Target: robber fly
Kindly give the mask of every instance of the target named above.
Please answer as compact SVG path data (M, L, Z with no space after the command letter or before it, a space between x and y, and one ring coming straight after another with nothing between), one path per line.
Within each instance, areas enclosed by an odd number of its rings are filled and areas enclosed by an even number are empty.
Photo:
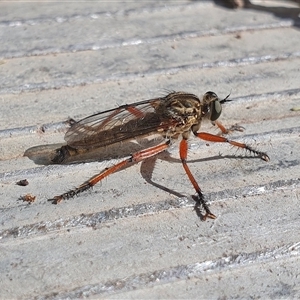
M127 158L109 168L107 168L78 187L53 198L49 200L56 204L65 199L71 198L80 193L87 190L106 177L111 174L131 163L136 163L153 156L167 149L170 145L172 141L182 137L179 147L179 154L184 169L189 179L198 195L198 205L205 210L205 214L203 218L216 218L207 205L204 200L202 192L199 186L187 165L188 139L191 133L197 137L206 141L228 143L234 146L245 149L262 159L268 162L269 158L266 153L258 151L245 144L230 140L222 136L197 131L199 131L202 119L207 119L219 127L224 134L229 132L217 119L221 116L222 104L229 101L228 96L221 101L214 92L208 91L201 100L195 95L183 92L172 92L164 97L139 102L127 105L123 105L117 108L95 114L81 120L72 125L65 135L66 145L56 150L56 154L52 161L55 163L63 163L67 158L89 149L105 147L117 143L151 135L158 134L163 137L163 142L159 142L154 146L142 150L132 154Z

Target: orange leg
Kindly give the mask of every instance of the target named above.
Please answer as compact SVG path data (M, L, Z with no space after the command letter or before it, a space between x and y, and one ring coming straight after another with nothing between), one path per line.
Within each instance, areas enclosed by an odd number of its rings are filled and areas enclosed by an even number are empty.
M224 137L211 134L203 132L199 132L201 133L195 133L196 136L204 140L214 142L219 142L228 143L232 145L237 147L246 149L247 150L251 153L255 154L260 158L265 161L269 161L270 160L268 155L266 153L258 151L243 143L236 142L228 139Z
M52 201L52 203L57 204L63 200L71 198L77 195L82 192L87 190L91 188L100 181L105 178L109 175L124 167L132 162L138 162L155 155L163 151L169 147L170 141L166 141L165 143L132 154L130 158L126 159L111 167L106 169L100 173L96 175L78 187L74 189L68 191L47 201Z
M188 144L186 139L182 139L180 143L180 156L182 163L183 167L199 197L199 203L204 209L206 213L203 218L204 221L207 218L215 219L217 217L213 214L212 214L204 200L203 195L201 189L196 181L189 168L187 164L187 154Z

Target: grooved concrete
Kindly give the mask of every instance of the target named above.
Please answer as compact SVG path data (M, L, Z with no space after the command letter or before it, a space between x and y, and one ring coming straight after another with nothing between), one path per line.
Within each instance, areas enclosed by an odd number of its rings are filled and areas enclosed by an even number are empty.
M231 298L300 298L299 280L300 232L299 222L300 168L299 142L300 134L300 71L299 8L291 2L262 0L253 2L252 9L230 10L209 1L190 1L51 3L0 2L0 116L0 239L0 299L39 299L112 298L116 299ZM107 159L107 153L94 153L94 161L65 165L50 165L46 163L54 149L63 143L69 117L77 119L120 105L165 95L170 90L181 90L200 95L211 89L223 99L229 92L233 101L225 105L220 119L227 128L236 123L245 127L245 131L232 133L230 138L250 145L269 154L271 160L267 163L229 145L208 143L195 138L190 139L188 163L217 219L202 222L194 208L193 189L181 165L177 144L172 145L169 151L113 174L91 190L58 205L52 205L48 199L78 185L118 160ZM218 134L217 129L209 124L203 124L200 130ZM31 205L19 199L27 194L37 197ZM30 184L24 187L15 184L25 177Z

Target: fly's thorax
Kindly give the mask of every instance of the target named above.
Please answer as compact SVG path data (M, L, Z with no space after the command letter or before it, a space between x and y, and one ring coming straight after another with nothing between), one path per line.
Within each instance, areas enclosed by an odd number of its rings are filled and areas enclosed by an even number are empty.
M201 103L199 98L195 95L182 92L174 92L166 96L161 103L158 113L162 114L164 119L173 120L175 125L174 128L174 133L180 133L184 132L188 130L194 125L200 123L201 119Z
M201 103L199 98L195 95L182 92L173 92L160 99L159 104L155 108L155 112L160 116L161 122L158 132L166 138L170 139L176 139L184 133L188 135L193 126L201 123Z

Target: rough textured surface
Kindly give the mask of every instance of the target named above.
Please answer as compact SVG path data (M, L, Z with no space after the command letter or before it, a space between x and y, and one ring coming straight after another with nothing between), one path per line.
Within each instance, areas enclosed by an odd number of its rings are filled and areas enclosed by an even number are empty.
M250 9L231 10L218 5L222 1L180 1L80 3L20 3L0 2L0 108L0 211L0 298L72 299L85 297L122 299L203 298L300 298L299 258L300 254L300 166L300 68L299 8L292 2L274 1L253 1ZM230 138L247 143L269 154L271 161L267 163L226 145L207 143L193 138L190 142L189 163L217 219L202 222L194 209L193 190L180 163L177 145L172 146L170 151L114 174L90 191L54 206L46 200L79 184L115 161L109 160L67 165L46 165L41 161L24 157L24 153L45 156L62 143L68 117L76 119L123 104L160 96L170 90L181 90L201 95L210 89L223 98L230 92L233 100L225 106L220 120L228 127L237 123L245 128L244 133L234 132ZM219 132L209 124L204 124L201 130L213 133ZM36 196L34 203L23 202L20 196ZM15 183L23 179L28 179L28 186L20 186Z

